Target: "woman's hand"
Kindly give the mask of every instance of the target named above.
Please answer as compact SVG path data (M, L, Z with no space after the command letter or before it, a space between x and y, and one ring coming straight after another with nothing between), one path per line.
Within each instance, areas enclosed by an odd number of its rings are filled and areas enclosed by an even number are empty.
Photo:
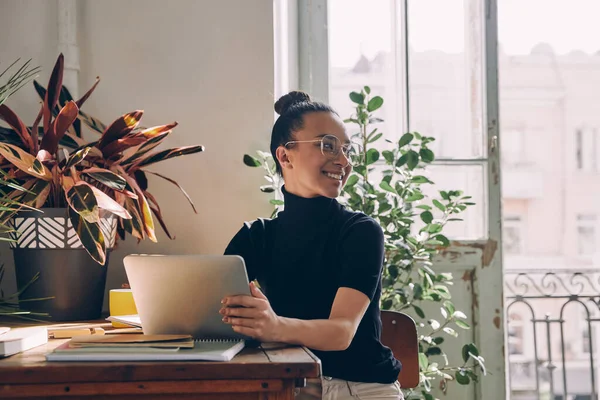
M280 334L281 322L280 317L275 314L267 298L252 281L250 285L251 296L246 295L230 296L226 297L222 301L223 306L220 311L223 316L223 322L230 324L235 332L248 336L263 342L273 342L280 341Z

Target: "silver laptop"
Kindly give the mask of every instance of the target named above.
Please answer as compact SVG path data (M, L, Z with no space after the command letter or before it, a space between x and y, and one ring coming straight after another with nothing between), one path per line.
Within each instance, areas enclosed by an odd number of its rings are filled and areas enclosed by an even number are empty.
M245 337L233 331L230 325L223 322L220 314L221 300L227 295L250 294L244 260L238 256L200 255L129 255L124 258L124 266L141 322L145 334L189 334L196 339L236 339Z

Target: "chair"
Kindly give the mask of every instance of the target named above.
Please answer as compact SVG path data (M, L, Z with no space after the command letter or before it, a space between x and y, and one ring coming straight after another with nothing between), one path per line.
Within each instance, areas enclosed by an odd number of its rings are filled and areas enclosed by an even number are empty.
M399 375L398 380L402 388L415 388L419 383L418 337L414 320L406 314L394 311L381 310L382 328L382 343L391 349L394 355L402 364L402 369Z

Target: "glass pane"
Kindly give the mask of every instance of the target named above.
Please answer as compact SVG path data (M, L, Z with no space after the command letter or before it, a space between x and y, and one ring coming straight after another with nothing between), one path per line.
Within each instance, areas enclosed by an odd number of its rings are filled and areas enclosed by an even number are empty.
M485 157L484 149L483 90L483 57L482 2L474 0L408 0L408 35L409 43L408 70L409 102L409 129L437 139L433 149L439 158L465 159Z
M439 191L461 190L465 196L472 196L471 202L476 203L458 216L464 221L449 222L445 229L445 235L453 239L481 239L487 237L487 204L485 195L486 191L486 168L482 165L464 165L460 166L450 165L430 165L427 169L426 176L436 184L434 185L424 185L425 192L433 198L440 198Z
M452 221L448 222L442 233L453 240L475 240L487 237L487 226L486 222L487 206L483 193L486 186L486 173L484 165L430 165L424 170L419 170L418 174L423 175L433 181L434 185L426 184L422 185L423 192L430 199L414 202L413 205L427 204L431 206L433 198L445 203L439 192L444 191L459 190L463 192L463 196L472 196L469 202L476 203L459 214L454 214L449 218L459 218L464 221ZM384 175L383 171L389 167L379 164L369 176L372 183L376 184L381 181ZM437 208L433 207L434 218L439 218L443 215ZM416 223L414 227L418 229L423 225Z
M416 91L409 105L411 117L419 120L410 128L437 139L430 145L438 158L471 159L483 156L483 141L481 97L481 51L469 32L464 33L465 15L474 15L473 6L454 2L419 0L408 5L411 33L419 37L413 52L427 56L441 53L430 49L449 51L449 61L444 58L439 66L425 65L412 81L416 85L409 90ZM406 97L401 91L406 79L403 66L405 56L400 53L403 30L401 22L395 17L403 0L328 0L329 62L329 102L343 118L351 117L355 108L349 97L350 92L369 85L372 95L382 96L385 104L374 114L385 121L374 126L388 139L395 142L402 136L406 104L402 100ZM428 172L436 183L434 190L462 190L473 197L475 204L463 216L466 222L451 222L447 229L447 235L453 239L479 239L487 236L487 206L485 202L487 191L484 180L484 167L480 165L428 166ZM444 15L460 15L458 23L447 21ZM348 124L349 134L356 133L356 125ZM453 68L457 53L460 60L460 68ZM389 145L379 140L379 151ZM464 0L469 3L480 4L478 0ZM421 79L434 84L421 85ZM447 35L444 30L452 29L452 35ZM432 29L432 19L437 29Z
M401 116L395 69L394 31L392 22L394 0L329 0L328 16L329 48L329 102L343 118L349 117L354 111L353 103L349 99L349 92L358 91L365 86L370 86L373 95L380 95L384 100L384 105L375 115L385 121L376 127L392 141L401 137Z

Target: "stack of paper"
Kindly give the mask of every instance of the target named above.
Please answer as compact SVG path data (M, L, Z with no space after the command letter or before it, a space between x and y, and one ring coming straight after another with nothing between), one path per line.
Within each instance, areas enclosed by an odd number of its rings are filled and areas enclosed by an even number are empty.
M240 351L244 348L245 341L241 340L229 341L210 341L194 340L188 335L158 335L125 334L121 335L93 336L83 336L75 337L58 347L52 352L46 355L47 361L131 361L188 360L229 361Z
M48 339L48 332L46 327L39 327L27 327L11 329L0 335L0 357L5 357L28 350L47 343Z

